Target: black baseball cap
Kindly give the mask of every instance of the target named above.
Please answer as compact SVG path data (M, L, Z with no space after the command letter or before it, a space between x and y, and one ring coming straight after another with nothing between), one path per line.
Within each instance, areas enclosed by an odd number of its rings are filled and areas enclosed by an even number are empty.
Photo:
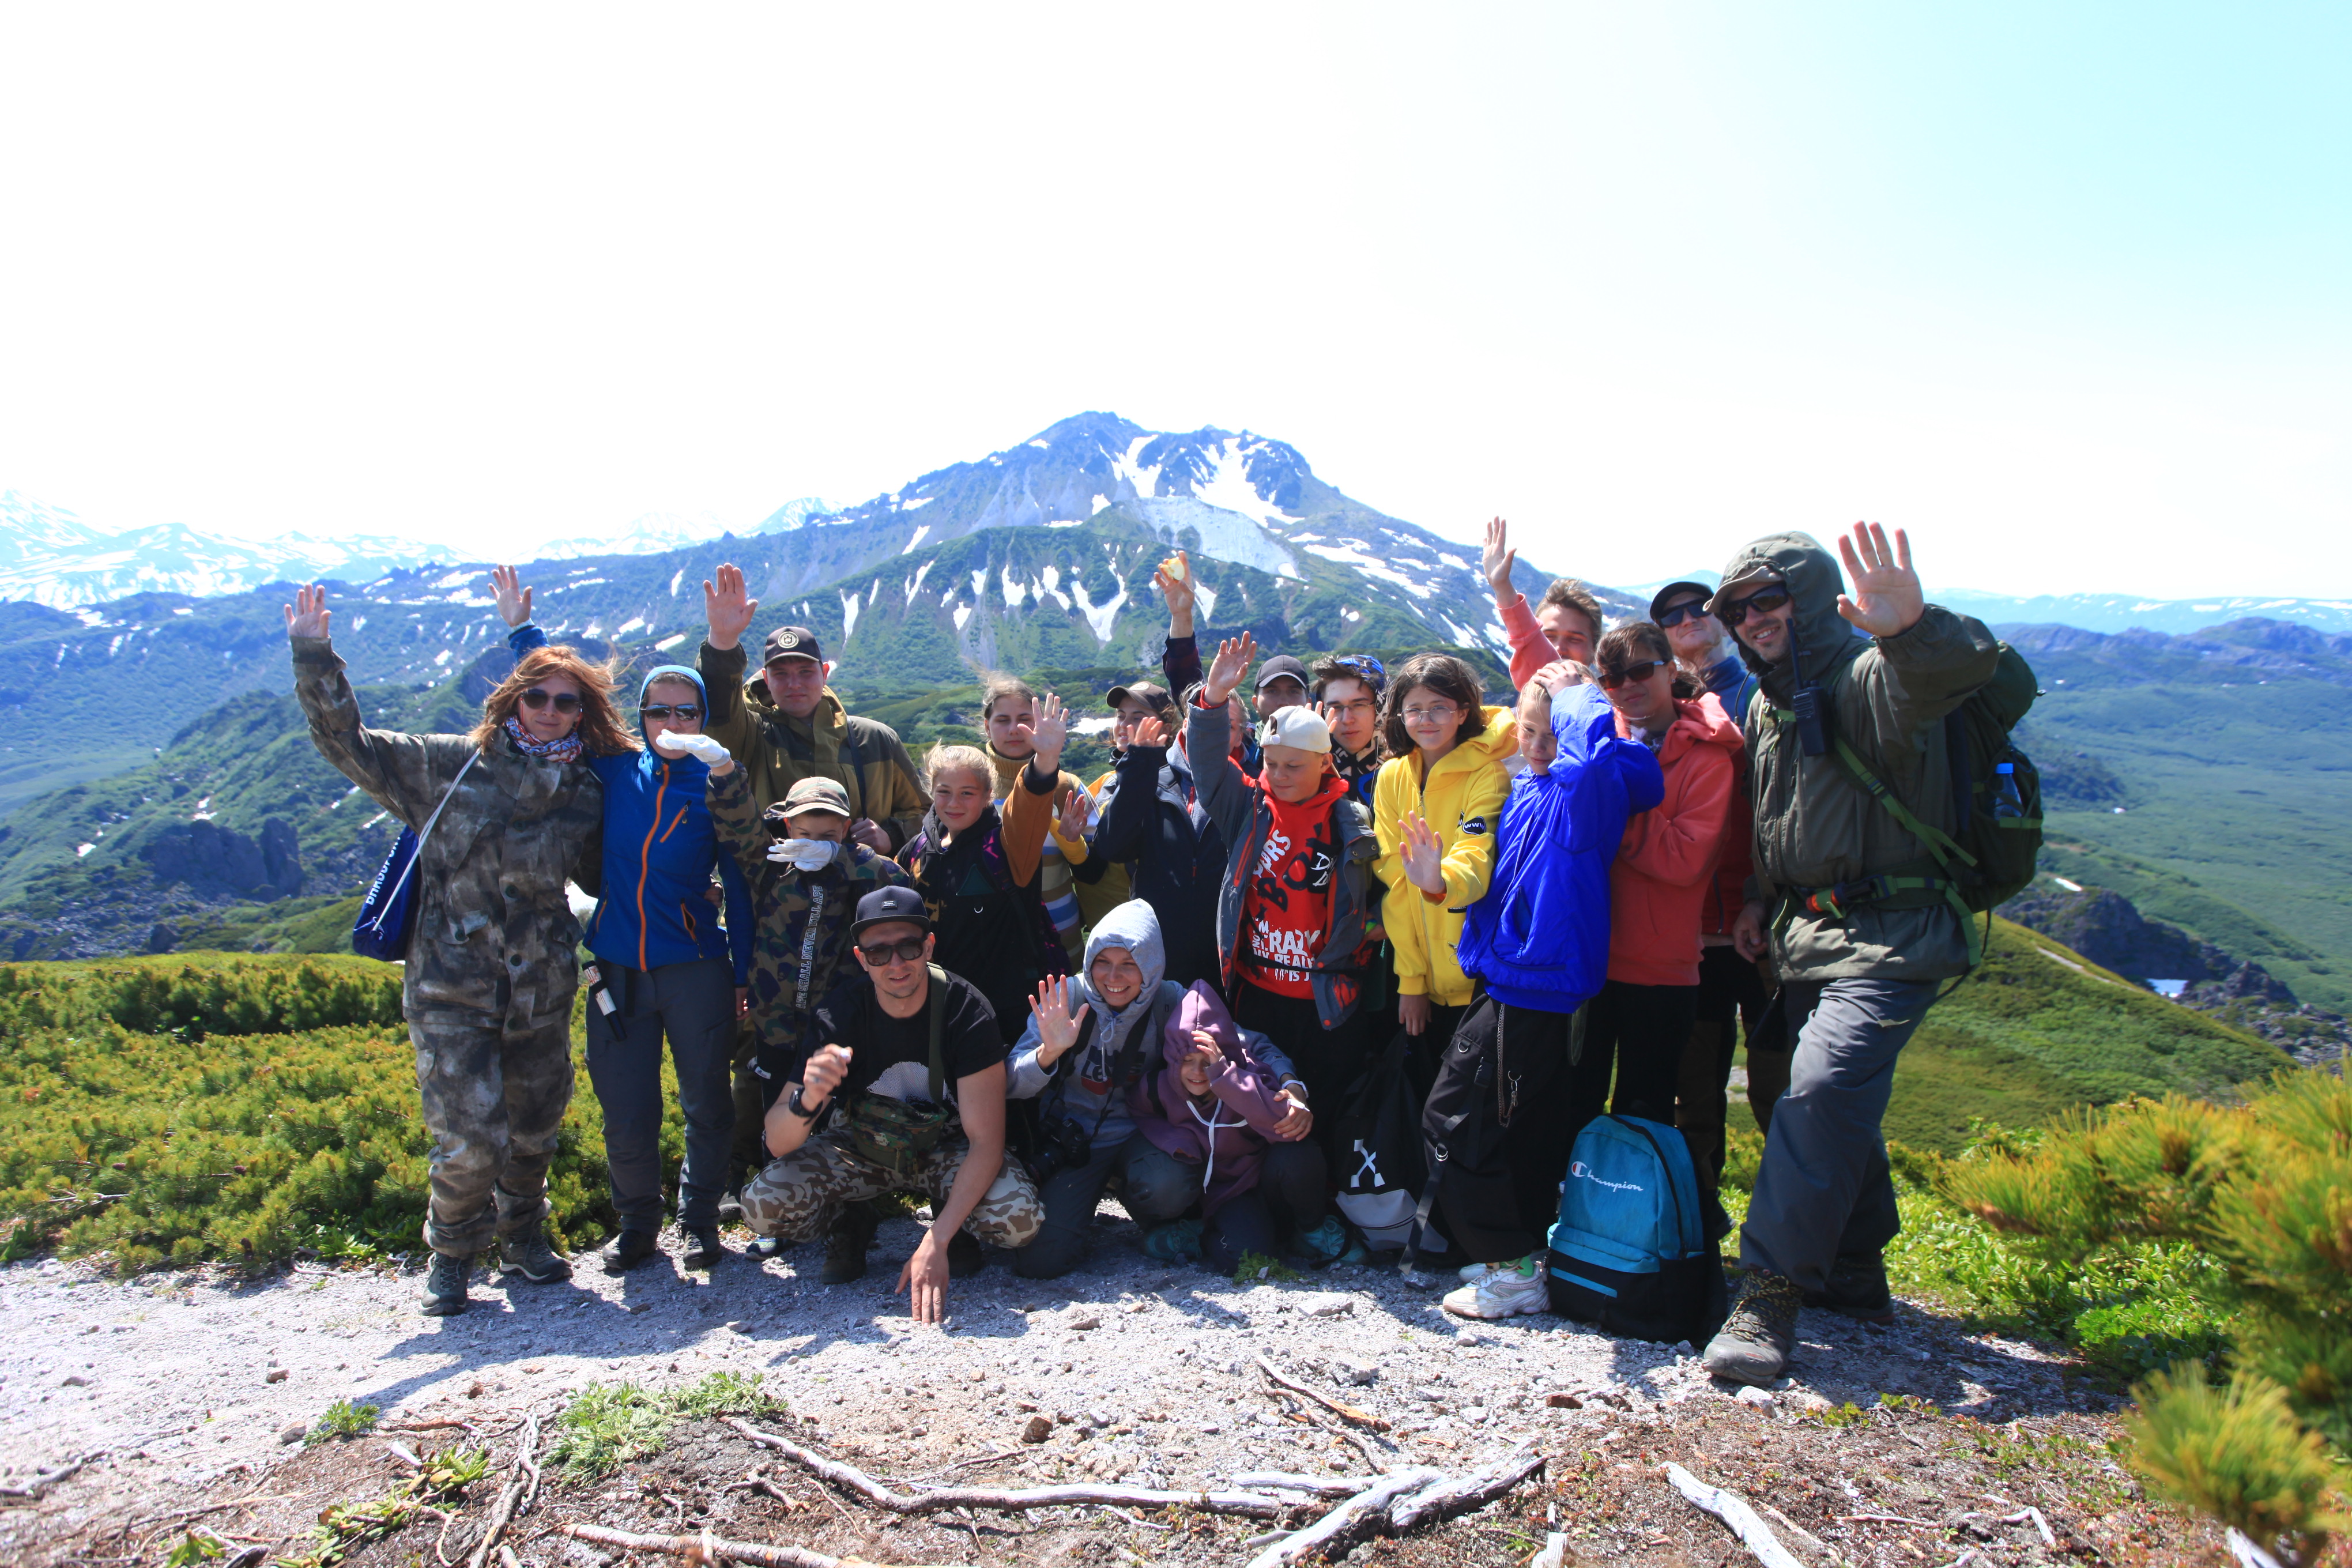
M1174 699L1165 687L1149 681L1139 680L1111 688L1106 694L1106 705L1114 710L1130 698L1141 702L1157 713L1165 713L1173 706Z
M1716 591L1706 584L1693 581L1679 581L1666 584L1652 596L1648 609L1649 618L1654 623L1668 601L1678 595L1695 594L1699 596L1702 610L1706 610L1707 602Z
M771 632L764 641L762 664L787 658L806 658L822 665L824 660L818 639L813 631L803 626L786 626Z
M856 907L856 917L847 932L854 943L865 930L876 924L897 921L916 923L928 932L934 928L925 900L915 889L900 884L878 889L862 898Z
M1271 656L1260 668L1253 687L1253 692L1262 692L1272 681L1286 677L1297 680L1304 691L1312 688L1309 673L1300 660L1288 654Z

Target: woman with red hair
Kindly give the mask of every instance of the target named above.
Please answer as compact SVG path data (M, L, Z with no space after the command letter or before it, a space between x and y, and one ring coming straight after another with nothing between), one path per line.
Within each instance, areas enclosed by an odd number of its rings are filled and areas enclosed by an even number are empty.
M332 645L323 588L311 584L286 610L298 694L320 753L423 841L413 868L414 925L404 968L404 1007L415 1047L424 1120L435 1137L425 1238L434 1253L423 1310L434 1317L464 1311L472 1258L496 1240L504 1268L537 1284L570 1278L570 1262L551 1247L545 1229L547 1174L573 1083L569 1036L581 930L568 901L566 880L598 881L604 788L584 760L635 748L611 701L611 672L566 647L532 650L486 700L481 720L468 735L414 735L368 728Z

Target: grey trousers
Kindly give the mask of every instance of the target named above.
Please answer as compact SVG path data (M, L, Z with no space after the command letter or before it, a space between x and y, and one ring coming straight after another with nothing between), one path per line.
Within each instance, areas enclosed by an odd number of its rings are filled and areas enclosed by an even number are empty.
M664 1104L661 1079L663 1040L668 1038L686 1127L686 1147L677 1200L678 1223L689 1226L714 1226L727 1175L736 1118L728 1075L735 1036L733 977L729 963L714 958L638 970L604 962L598 966L617 1010L605 1016L592 994L586 1010L586 1060L593 1089L602 1110L613 1205L625 1228L656 1231L663 1221L661 1135Z
M1774 1111L1741 1240L1741 1264L1786 1277L1805 1291L1821 1291L1832 1263L1841 1257L1874 1258L1901 1228L1881 1129L1898 1055L1927 1012L1938 983L1866 979L1786 983L1787 1017L1797 1039L1788 1089Z

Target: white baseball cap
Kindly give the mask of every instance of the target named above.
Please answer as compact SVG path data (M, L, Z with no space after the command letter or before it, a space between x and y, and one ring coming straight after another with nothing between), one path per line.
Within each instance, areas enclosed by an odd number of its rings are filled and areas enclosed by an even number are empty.
M1260 746L1285 746L1302 751L1328 754L1332 750L1331 732L1326 721L1309 707L1298 705L1281 710L1260 725L1256 735Z

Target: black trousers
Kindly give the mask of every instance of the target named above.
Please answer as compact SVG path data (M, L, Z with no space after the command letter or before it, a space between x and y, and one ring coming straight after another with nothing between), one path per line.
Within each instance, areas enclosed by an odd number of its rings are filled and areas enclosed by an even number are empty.
M1280 1258L1286 1240L1315 1229L1327 1215L1328 1182L1322 1152L1312 1138L1297 1143L1273 1142L1267 1149L1253 1189L1229 1200L1206 1220L1201 1239L1206 1264L1219 1273L1233 1275L1244 1254L1255 1253L1269 1258Z
M604 962L599 965L616 1011L607 1016L592 997L586 1009L586 1062L603 1115L612 1202L624 1227L657 1231L663 1215L663 1162L659 1146L664 1108L660 1074L665 1035L675 1067L686 1130L677 1201L678 1222L688 1226L714 1226L728 1172L730 1148L737 1127L728 1076L735 1029L733 974L727 960L694 960L640 971Z
M1489 996L1469 1009L1449 1042L1422 1119L1426 1157L1437 1185L1436 1227L1476 1263L1517 1260L1542 1248L1554 1218L1573 1136L1568 1125L1568 1057L1575 1015L1507 1006Z
M1364 1071L1370 1057L1371 1020L1361 1006L1337 1029L1324 1029L1314 999L1277 994L1242 979L1235 982L1233 1012L1236 1024L1264 1034L1289 1057L1307 1090L1316 1123L1310 1136L1323 1150L1327 1169L1338 1166L1340 1108L1349 1090Z
M1568 1139L1605 1111L1673 1123L1682 1057L1690 1038L1696 1007L1697 987L1643 985L1608 981L1584 1008L1582 1040L1570 1072Z
M1714 945L1702 950L1695 1022L1684 1055L1676 1091L1675 1123L1685 1134L1703 1184L1718 1185L1727 1151L1727 1090L1731 1069L1744 1034L1748 1049L1751 1106L1760 1083L1769 1089L1769 1096L1755 1112L1759 1128L1769 1121L1769 1107L1786 1083L1786 1053L1780 1054L1780 1071L1773 1076L1759 1058L1768 1053L1755 1033L1770 997L1757 963L1742 959L1731 945Z

